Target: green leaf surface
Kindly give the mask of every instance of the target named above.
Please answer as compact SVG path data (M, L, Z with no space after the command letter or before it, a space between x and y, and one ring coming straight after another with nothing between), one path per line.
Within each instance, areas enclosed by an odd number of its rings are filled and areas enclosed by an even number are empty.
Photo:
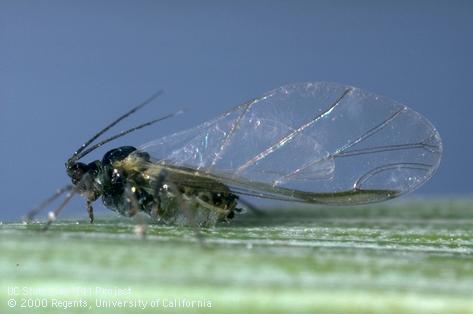
M192 313L473 313L473 201L411 201L384 205L360 206L352 208L326 207L265 210L263 215L252 213L237 216L232 223L202 230L149 225L144 239L135 233L136 222L129 219L99 217L92 226L84 220L59 220L46 232L40 231L42 224L3 223L0 227L0 290L0 313L131 313L157 313L161 312Z

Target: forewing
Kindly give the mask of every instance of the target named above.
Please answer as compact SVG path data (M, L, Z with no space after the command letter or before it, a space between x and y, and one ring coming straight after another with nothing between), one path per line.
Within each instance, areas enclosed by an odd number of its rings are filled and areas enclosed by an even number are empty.
M428 120L413 110L392 100L363 91L357 88L331 83L300 83L281 87L231 110L217 118L192 129L171 135L146 144L140 147L165 164L192 168L219 178L228 184L249 191L261 191L261 195L282 195L286 198L298 198L303 201L317 202L317 197L343 196L337 203L349 203L353 201L352 191L380 191L379 198L358 199L358 204L392 197L413 190L430 178L440 162L442 148L439 134Z

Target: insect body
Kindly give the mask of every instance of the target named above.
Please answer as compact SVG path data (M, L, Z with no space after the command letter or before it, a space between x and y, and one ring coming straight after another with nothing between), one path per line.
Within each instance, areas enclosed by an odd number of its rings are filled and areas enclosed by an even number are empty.
M302 83L284 86L243 104L200 126L147 143L139 147L125 146L110 150L101 160L86 164L78 161L90 152L115 139L174 115L169 115L132 128L93 145L94 141L113 126L157 97L159 93L132 109L103 129L78 149L66 163L66 170L73 184L60 190L37 209L32 211L31 216L65 192L70 192L64 201L52 214L53 219L76 192L86 197L90 220L93 221L92 202L101 197L105 206L125 216L132 216L141 211L166 224L210 226L233 217L238 210L238 202L247 197L253 197L303 203L346 205L371 203L390 199L414 190L430 178L438 167L442 151L440 136L427 119L404 105L353 87L330 83Z
M125 216L133 216L139 211L147 214L168 224L177 224L182 225L191 222L201 226L213 225L217 222L233 218L237 197L223 184L214 179L202 176L191 169L164 167L151 161L149 154L142 152L131 146L124 146L112 150L106 153L101 161L95 161L87 165L80 163L72 163L66 166L67 172L78 191L86 197L91 221L93 221L93 212L91 204L101 196L105 206ZM204 190L185 185L187 181L196 179L197 176L199 184L206 185Z

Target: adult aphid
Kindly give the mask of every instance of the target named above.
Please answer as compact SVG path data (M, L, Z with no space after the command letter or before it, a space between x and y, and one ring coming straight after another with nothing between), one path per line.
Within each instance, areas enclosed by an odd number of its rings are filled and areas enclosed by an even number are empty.
M95 135L78 149L66 162L66 170L73 183L60 190L38 208L29 213L30 218L62 194L68 193L60 206L50 213L48 226L77 192L86 198L89 217L93 223L92 202L101 197L105 206L125 216L132 216L141 211L166 224L212 226L217 222L230 220L238 210L238 203L249 197L318 204L352 205L383 201L414 190L430 178L439 165L442 149L440 136L430 122L418 113L399 103L352 87L331 83L301 83L281 87L236 107L216 118L191 129L170 135L138 147L125 146L109 150L102 159L87 163L80 162L88 153L113 140L174 115L169 115L135 127L92 145L95 140L112 127L156 98L158 93L120 117Z

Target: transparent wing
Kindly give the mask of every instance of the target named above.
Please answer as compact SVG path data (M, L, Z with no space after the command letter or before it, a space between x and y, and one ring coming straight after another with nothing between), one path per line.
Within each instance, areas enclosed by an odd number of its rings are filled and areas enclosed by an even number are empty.
M264 197L291 199L301 201L343 204L352 203L366 203L390 198L413 190L429 179L439 165L442 149L440 136L428 120L408 107L386 98L369 93L353 87L332 83L319 82L287 85L271 91L263 96L238 106L216 118L192 129L170 135L143 145L139 148L149 153L162 164L195 169L201 174L213 175L242 193L257 194Z

